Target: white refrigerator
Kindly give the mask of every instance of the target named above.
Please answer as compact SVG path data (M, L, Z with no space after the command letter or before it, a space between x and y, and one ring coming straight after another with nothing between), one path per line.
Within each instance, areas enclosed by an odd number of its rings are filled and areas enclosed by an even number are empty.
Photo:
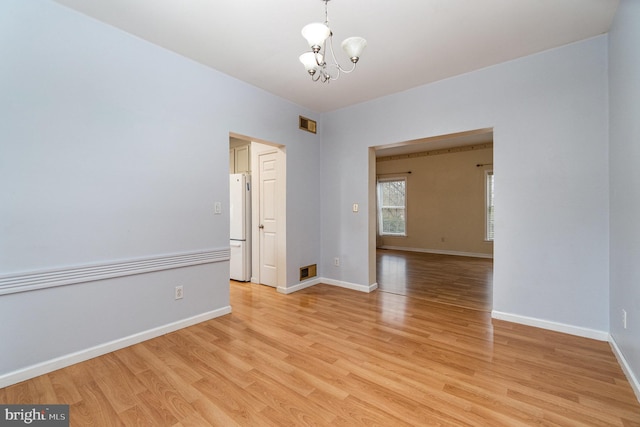
M250 176L247 174L230 174L230 279L238 281L250 281L251 276L251 189Z

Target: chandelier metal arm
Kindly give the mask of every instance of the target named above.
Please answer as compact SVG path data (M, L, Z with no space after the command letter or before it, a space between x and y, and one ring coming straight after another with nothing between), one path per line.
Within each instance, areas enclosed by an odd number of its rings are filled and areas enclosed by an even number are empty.
M348 70L342 67L338 62L335 56L333 47L332 38L332 33L329 38L329 48L333 62L336 66L339 71L338 75L334 80L338 78L340 72L349 73L350 73L355 70L356 64L357 63L352 61L353 66Z

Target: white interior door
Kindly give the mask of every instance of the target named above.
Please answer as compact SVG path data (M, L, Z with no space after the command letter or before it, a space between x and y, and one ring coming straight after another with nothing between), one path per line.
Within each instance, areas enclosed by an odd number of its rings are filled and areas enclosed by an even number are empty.
M277 241L278 194L277 171L278 165L276 153L259 154L259 234L260 272L259 277L260 283L270 286L277 287L278 260Z

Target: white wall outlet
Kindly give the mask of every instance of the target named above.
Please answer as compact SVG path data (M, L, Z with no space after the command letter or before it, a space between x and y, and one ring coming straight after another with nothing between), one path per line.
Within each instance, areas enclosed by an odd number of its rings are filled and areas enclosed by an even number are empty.
M183 286L181 285L175 287L175 292L174 294L175 300L182 299L184 294L183 293Z
M359 211L359 207L358 203L353 203L352 209L354 213L357 213Z
M623 328L626 329L627 329L627 314L626 310L623 309L622 312L622 318Z
M214 207L214 214L219 215L222 213L222 207L221 202L215 202Z
M334 260L334 266L340 266L340 259L337 257L335 257Z

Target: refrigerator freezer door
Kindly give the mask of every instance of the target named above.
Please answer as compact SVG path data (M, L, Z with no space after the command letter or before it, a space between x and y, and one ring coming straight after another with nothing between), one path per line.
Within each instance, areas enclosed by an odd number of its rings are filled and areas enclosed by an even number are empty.
M244 241L240 241L230 240L230 279L238 281L250 281L250 262L249 245Z

